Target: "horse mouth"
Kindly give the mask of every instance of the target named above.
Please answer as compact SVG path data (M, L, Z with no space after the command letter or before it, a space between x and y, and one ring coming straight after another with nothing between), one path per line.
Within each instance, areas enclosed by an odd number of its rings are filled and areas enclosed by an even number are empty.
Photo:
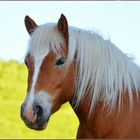
M35 123L32 123L28 121L24 118L22 118L22 119L27 127L31 129L38 130L36 131L41 131L45 129L47 127L48 123L50 117L49 117L43 121L38 121L37 119Z
M41 131L45 129L47 126L48 122L47 122L39 126L34 125L36 126L27 126L31 129L33 129L37 131Z
M37 131L41 131L45 129L47 127L48 121L46 122L42 123L44 124L38 125L37 123L33 124L27 123L25 121L25 125L29 128Z

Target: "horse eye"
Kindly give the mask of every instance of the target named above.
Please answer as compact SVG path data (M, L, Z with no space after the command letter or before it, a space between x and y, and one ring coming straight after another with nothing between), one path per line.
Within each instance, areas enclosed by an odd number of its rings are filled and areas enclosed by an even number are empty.
M66 59L63 57L59 59L58 59L56 63L56 65L63 65L65 63Z

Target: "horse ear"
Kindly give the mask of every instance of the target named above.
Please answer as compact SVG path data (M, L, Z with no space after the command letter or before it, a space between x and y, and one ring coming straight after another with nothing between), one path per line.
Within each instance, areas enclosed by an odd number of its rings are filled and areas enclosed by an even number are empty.
M25 25L27 30L30 35L31 35L31 33L33 32L33 28L34 29L39 26L34 22L33 18L32 20L29 16L26 16L24 22L25 20Z
M58 26L58 29L62 34L67 41L68 37L68 23L66 18L62 13L60 18L59 18L57 26Z

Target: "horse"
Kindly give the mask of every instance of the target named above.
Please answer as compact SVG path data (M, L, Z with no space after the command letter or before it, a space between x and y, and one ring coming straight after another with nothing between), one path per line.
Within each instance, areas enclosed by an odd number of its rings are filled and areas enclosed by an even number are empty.
M60 109L61 105L67 102L69 102L77 116L79 120L79 127L77 131L77 139L86 138L140 138L140 103L139 99L140 87L140 69L131 56L129 56L122 51L113 43L109 39L105 39L102 35L96 32L68 25L67 18L62 13L57 23L46 23L38 26L35 21L27 15L24 20L27 31L29 34L30 38L27 51L25 57L25 61L28 71L28 80L27 93L24 101L21 107L20 115L26 126L32 129L41 131L46 128L51 115Z

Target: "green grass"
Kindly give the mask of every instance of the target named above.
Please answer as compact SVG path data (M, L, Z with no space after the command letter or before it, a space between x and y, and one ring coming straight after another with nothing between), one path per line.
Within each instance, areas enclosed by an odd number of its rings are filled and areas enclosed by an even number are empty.
M24 65L18 63L14 61L6 62L0 61L0 138L76 138L76 135L79 122L75 114L69 104L69 103L64 104L59 111L52 115L49 121L48 125L46 129L42 131L37 131L27 128L23 122L20 117L20 108L21 104L24 100L26 94L27 80L27 71Z

